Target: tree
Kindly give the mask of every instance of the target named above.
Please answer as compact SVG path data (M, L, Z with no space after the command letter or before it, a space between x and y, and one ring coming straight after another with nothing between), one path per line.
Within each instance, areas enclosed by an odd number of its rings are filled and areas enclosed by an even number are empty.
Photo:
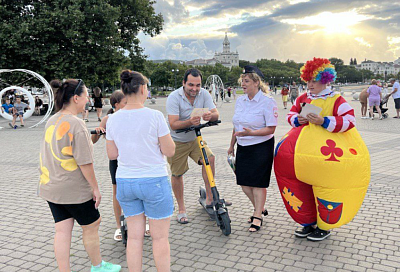
M353 59L351 57L350 64L350 65L354 65Z
M353 63L355 65L357 65L357 61L355 57Z
M338 58L333 57L329 59L331 63L331 64L335 66L335 69L338 73L344 64L343 60L339 58Z
M163 20L161 14L156 15L153 8L153 1L139 0L63 0L45 1L23 0L1 0L0 11L0 53L0 68L21 68L33 70L41 74L48 80L55 78L82 78L87 85L104 83L108 82L113 84L118 81L118 73L122 68L131 67L140 67L144 61L143 51L140 47L137 34L141 31L152 36L161 32Z

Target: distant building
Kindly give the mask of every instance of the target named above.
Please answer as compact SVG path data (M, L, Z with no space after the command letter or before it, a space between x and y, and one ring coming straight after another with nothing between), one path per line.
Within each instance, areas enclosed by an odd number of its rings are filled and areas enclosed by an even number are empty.
M376 75L377 74L384 75L386 71L387 76L388 75L392 74L394 75L398 74L400 71L400 56L398 59L393 62L377 62L370 60L366 60L357 65L355 65L356 69L360 70L363 69L368 70L372 72Z
M223 42L223 51L219 53L215 52L214 59L217 59L222 65L226 67L231 68L235 66L239 66L239 55L237 51L235 52L231 52L230 49L230 43L228 39L227 33L225 33L225 38Z
M227 36L226 32L225 37L225 38L223 42L223 51L219 53L215 52L214 58L210 59L197 59L185 62L186 65L201 66L209 65L213 66L217 63L221 63L224 67L231 68L235 66L239 66L239 55L237 51L235 52L231 52L230 49L230 43Z

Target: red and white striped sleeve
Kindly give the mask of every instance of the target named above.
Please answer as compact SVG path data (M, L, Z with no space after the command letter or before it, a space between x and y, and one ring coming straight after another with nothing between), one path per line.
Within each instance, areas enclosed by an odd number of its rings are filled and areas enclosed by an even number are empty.
M354 127L356 122L354 112L354 110L341 95L335 102L333 112L333 116L328 116L324 117L324 123L321 125L330 132L336 133L339 132L345 132L349 130Z
M301 111L301 104L305 102L307 102L307 95L305 92L304 94L298 97L286 117L289 124L293 127L299 127L300 125L298 121L298 115Z

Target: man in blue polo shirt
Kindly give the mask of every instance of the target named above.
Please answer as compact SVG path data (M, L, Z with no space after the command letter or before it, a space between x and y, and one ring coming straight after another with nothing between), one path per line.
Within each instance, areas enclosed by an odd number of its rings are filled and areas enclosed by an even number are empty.
M184 202L184 194L183 175L189 169L188 164L188 156L196 163L202 166L202 158L199 147L196 141L196 136L194 131L186 133L176 133L175 130L182 129L192 126L196 126L200 124L201 118L205 121L216 121L219 117L219 113L214 104L211 96L205 89L201 88L202 76L201 72L194 68L186 70L183 81L183 86L173 92L168 96L166 108L168 117L167 119L171 134L176 146L175 155L168 159L172 174L171 181L173 191L177 201L179 210L177 217L177 221L182 224L189 223ZM212 202L212 197L211 190L206 173L204 165L202 167L202 174L205 184L207 194L206 203L209 206ZM214 176L215 174L215 158L209 147L205 144L205 148L212 170ZM209 108L208 112L204 113L202 117L190 117L194 108ZM232 204L226 201L227 206Z

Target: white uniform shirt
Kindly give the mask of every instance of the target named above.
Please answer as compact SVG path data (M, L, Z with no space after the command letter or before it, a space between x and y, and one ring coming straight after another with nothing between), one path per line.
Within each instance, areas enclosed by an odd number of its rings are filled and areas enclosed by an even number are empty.
M270 96L264 94L261 90L250 100L247 94L239 97L236 102L235 111L233 118L234 131L239 132L243 131L243 128L248 128L252 130L256 130L271 126L277 126L278 120L277 122L278 115L276 101ZM272 138L273 134L263 136L251 136L237 137L238 144L242 146L248 146L264 142Z

